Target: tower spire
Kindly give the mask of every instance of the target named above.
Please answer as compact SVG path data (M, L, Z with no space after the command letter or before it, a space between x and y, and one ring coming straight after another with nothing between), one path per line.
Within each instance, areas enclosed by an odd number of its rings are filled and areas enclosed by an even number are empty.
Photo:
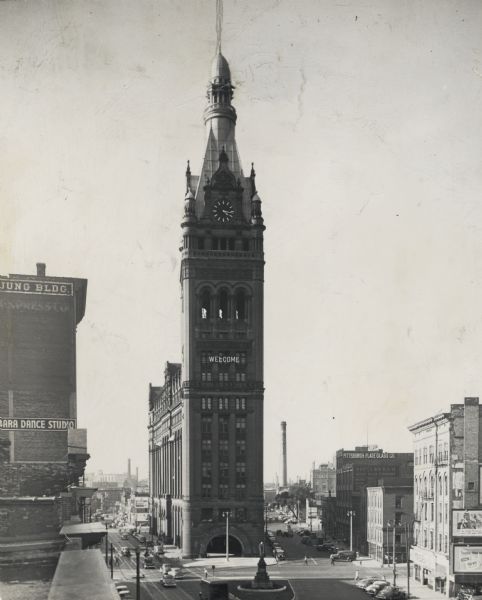
M216 49L216 54L221 54L222 27L223 21L223 4L222 0L216 0L216 34L217 38Z

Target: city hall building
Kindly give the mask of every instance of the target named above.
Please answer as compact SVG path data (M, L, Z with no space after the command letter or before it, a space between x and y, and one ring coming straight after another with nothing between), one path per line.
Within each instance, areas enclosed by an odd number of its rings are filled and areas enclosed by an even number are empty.
M207 144L200 175L193 175L188 164L182 224L183 237L181 258L182 363L166 363L162 385L149 389L149 431L151 514L153 533L173 541L186 557L226 551L226 528L229 527L229 553L239 555L255 555L263 535L263 281L264 264L261 202L256 190L254 168L248 177L243 174L235 138L236 111L231 103L233 92L229 64L219 52L213 64L204 119L207 131Z

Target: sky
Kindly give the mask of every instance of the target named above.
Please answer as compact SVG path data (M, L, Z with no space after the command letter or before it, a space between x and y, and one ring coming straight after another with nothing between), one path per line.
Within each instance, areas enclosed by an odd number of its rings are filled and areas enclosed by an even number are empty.
M265 481L273 481L280 468L280 421L287 420L289 478L307 477L312 464L331 460L337 449L370 443L392 452L413 449L408 426L470 396L482 396L482 205L480 198L482 179L482 3L475 1L405 1L225 0L222 49L231 66L238 117L237 140L245 173L254 161L265 222ZM35 262L45 262L50 275L88 278L86 315L77 328L78 426L87 428L90 459L86 471L125 472L128 457L146 475L148 386L162 383L164 362L180 360L179 244L187 159L194 175L199 173L205 142L202 114L215 46L215 0L23 0L0 1L0 87L3 96L0 123L0 273L35 273Z

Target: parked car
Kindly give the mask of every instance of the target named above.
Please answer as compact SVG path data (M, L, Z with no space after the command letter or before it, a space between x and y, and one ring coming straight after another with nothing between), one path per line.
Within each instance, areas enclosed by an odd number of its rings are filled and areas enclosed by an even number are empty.
M370 585L379 579L376 577L367 577L369 578L364 578L357 581L355 585L357 587L361 589L365 589Z
M131 554L130 548L126 546L122 546L120 549L122 555L125 556L129 557Z
M350 562L356 559L356 552L354 551L347 551L342 550L330 555L330 559L336 561L343 561Z
M179 579L183 577L184 575L184 571L179 567L174 567L176 568L171 568L168 574L176 579Z
M120 536L122 540L126 540L129 539L129 534L126 532L122 532Z
M406 598L406 594L403 590L396 586L388 585L383 588L376 594L375 598L383 600L403 600Z
M378 593L379 593L381 589L389 585L389 582L388 582L384 580L376 580L370 585L365 588L365 592L369 595L374 596Z

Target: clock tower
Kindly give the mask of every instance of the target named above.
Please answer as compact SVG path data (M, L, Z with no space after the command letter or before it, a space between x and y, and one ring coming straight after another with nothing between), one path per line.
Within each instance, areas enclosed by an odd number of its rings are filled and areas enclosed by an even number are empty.
M182 509L182 533L180 541L184 557L226 551L226 528L229 528L229 554L257 555L259 542L263 540L263 292L264 267L263 238L264 227L260 199L256 190L254 168L247 177L243 172L235 139L236 112L231 103L234 89L228 63L219 51L213 64L204 117L207 133L207 144L200 175L193 175L188 164L182 228L183 240L181 249L182 337L181 393L182 399L182 483L179 504Z

